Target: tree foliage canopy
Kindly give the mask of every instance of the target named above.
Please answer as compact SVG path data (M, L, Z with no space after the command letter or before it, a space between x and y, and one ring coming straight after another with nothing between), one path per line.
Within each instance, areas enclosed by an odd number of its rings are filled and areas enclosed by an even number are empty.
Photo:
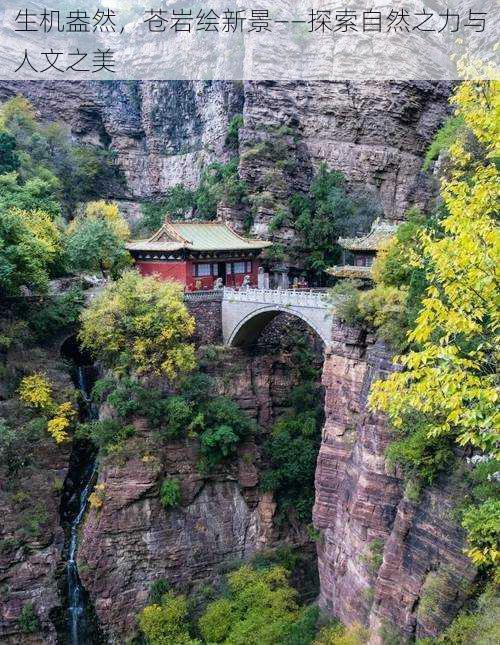
M105 365L120 373L161 374L172 380L178 373L189 371L195 367L194 347L188 341L194 330L194 320L189 314L183 302L181 287L175 283L159 281L152 277L142 277L135 271L128 271L116 282L108 284L104 290L81 315L81 330L79 336L82 347L88 350Z
M171 592L166 592L161 599L161 604L147 605L139 615L139 625L149 645L195 645L200 642L190 638L187 627L187 620L188 610L186 598L182 596L176 596Z
M68 258L68 265L75 271L100 271L104 274L109 272L116 277L125 267L130 265L131 259L125 248L124 241L130 237L130 230L127 224L120 214L116 203L101 201L88 203L84 212L73 220L67 228L66 250Z
M0 209L0 294L5 296L18 295L20 287L24 286L41 291L46 289L50 275L50 271L60 247L61 232L46 212L40 210L24 211L17 209L4 210Z
M291 223L300 235L300 243L295 251L299 254L304 254L306 258L306 268L313 275L321 276L324 270L338 261L340 249L337 243L339 236L359 233L368 230L371 223L378 214L380 208L365 196L354 196L348 194L345 176L339 171L331 170L323 163L319 168L310 186L309 195L297 194L292 196L289 203Z

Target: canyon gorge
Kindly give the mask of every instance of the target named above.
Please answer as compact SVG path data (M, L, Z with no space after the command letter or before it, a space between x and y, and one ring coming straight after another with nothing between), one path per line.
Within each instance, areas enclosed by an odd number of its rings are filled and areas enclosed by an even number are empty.
M136 614L148 603L151 584L161 578L202 604L204 589L217 584L235 561L244 562L260 552L289 545L303 555L298 585L309 598L313 595L326 615L370 628L370 644L403 643L440 634L464 604L478 572L464 554L464 534L453 515L456 503L453 476L444 476L417 499L405 490L403 473L389 465L384 454L392 435L385 417L368 410L367 399L372 382L394 371L391 349L361 327L335 322L328 347L295 317L279 316L250 351L222 346L218 303L188 303L197 324L195 335L200 370L214 379L216 395L229 396L255 423L259 431L238 447L236 458L206 474L198 468L199 444L192 438L166 442L160 453L153 450L154 429L140 414L133 418L134 434L121 453L100 456L95 490L100 499L86 511L78 531L78 572L88 599L89 620L96 623L94 642L124 643L137 632ZM41 119L65 122L75 140L113 149L121 176L107 186L103 198L115 200L131 225L140 221L141 205L158 202L178 183L194 190L205 165L238 157L238 176L246 183L248 199L241 204L219 203L218 214L236 228L284 246L300 245L300 235L290 222L276 229L271 224L277 210L297 191L306 192L319 165L343 172L350 193L367 195L380 216L402 222L411 206L426 208L436 197L433 176L421 171L424 152L448 113L449 84L436 82L288 82L0 82L0 102L19 94L29 99ZM5 486L0 493L0 513L5 520L0 533L0 641L9 644L68 643L65 624L68 603L65 574L69 528L60 518L82 475L74 461L86 446L51 445L45 437L30 458L37 466L37 479L22 474L24 496ZM292 348L296 334L306 338L318 372L323 415L318 443L312 525L280 514L272 492L262 490L261 483L267 464L263 444L275 421L289 409L288 393L303 382ZM63 346L78 330L72 329L30 351L13 346L0 353L0 421L18 416L12 383L26 365L49 374L58 387L76 396ZM161 481L167 476L180 482L180 506L165 512L160 500ZM39 633L24 633L18 619L22 606L33 606L40 623ZM229 123L241 114L237 143L227 141ZM114 416L104 403L97 412L102 420ZM301 255L283 260L301 271Z

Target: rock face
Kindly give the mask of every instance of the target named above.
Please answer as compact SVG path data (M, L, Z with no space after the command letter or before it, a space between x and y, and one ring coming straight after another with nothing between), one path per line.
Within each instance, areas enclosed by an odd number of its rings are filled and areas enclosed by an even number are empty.
M124 200L124 210L135 218L134 202L161 198L168 188L180 182L192 188L197 184L202 166L215 160L223 162L240 152L240 175L248 183L255 234L267 234L270 221L277 207L294 192L307 189L314 171L321 162L345 173L352 189L368 190L388 218L400 219L411 204L423 205L429 200L429 181L420 171L423 152L447 112L448 84L432 82L288 82L212 82L190 81L166 82L68 82L27 82L1 81L0 102L18 93L28 96L43 119L65 121L78 139L114 148L126 179L126 187L110 187L110 197ZM236 114L244 114L244 124L240 132L239 150L229 149L226 143L228 124ZM240 229L248 219L250 206L242 209L220 209ZM274 234L282 241L289 241L295 234L286 228ZM262 152L262 143L278 141L272 154Z
M68 444L56 446L43 427L38 437L34 428L29 442L18 437L10 449L5 447L9 442L4 435L0 452L0 573L0 642L10 645L43 643L51 645L56 643L56 630L54 624L59 619L58 610L61 604L59 592L59 565L64 543L64 533L60 525L59 509L60 497L68 467L70 448ZM57 392L70 392L74 389L66 370L59 358L57 350L34 348L28 350L12 350L4 357L0 356L0 425L3 421L14 432L29 423L30 415L18 399L15 388L21 376L36 370L43 370ZM29 621L22 620L23 610L26 616L36 617L33 631L29 629Z
M104 502L100 510L90 510L82 534L78 560L83 583L93 600L101 625L116 642L135 631L136 613L147 604L151 583L159 578L167 579L174 588L183 589L192 594L203 585L213 582L221 572L222 565L249 557L252 553L272 542L274 505L266 496L259 497L251 492L257 482L256 470L249 472L248 462L243 460L243 454L254 456L251 446L243 453L238 468L232 473L222 473L208 480L196 471L196 447L189 444L170 444L166 454L158 459L144 454L142 458L132 458L122 466L104 465L99 477L99 485L104 487ZM159 486L164 476L174 477L181 482L182 500L179 508L164 510L159 499Z
M137 419L135 423L138 436L128 443L121 454L101 461L97 486L103 506L89 509L82 531L78 554L80 577L91 599L102 628L113 642L121 643L136 630L136 614L147 604L151 585L158 578L166 579L175 589L184 590L193 599L205 585L219 582L226 566L236 561L248 559L255 552L287 541L310 546L306 533L291 527L279 530L273 522L276 506L271 495L258 490L259 478L264 466L259 446L261 435L240 447L237 459L205 475L198 470L199 442L192 440L170 442L160 448L153 441L145 420ZM290 355L286 353L249 356L235 350L213 347L201 352L200 364L215 380L217 393L229 396L265 429L283 411L288 392L297 382L297 374ZM174 479L180 482L182 497L179 507L166 509L161 504L159 490L164 479Z
M251 193L267 191L270 208L260 200L255 206L255 227L258 232L266 232L274 204L282 202L293 192L307 189L314 170L323 162L330 168L344 172L352 190L360 189L371 194L374 202L379 204L388 219L401 219L412 204L424 206L430 198L430 183L421 171L422 157L433 135L446 114L449 86L444 83L353 82L277 83L269 82L245 83L244 126L240 133L241 175L249 184ZM271 154L262 150L263 142L278 142Z
M314 524L321 534L318 551L321 591L319 600L321 607L347 624L359 622L371 627L372 643L382 643L382 634L391 634L400 642L435 635L447 625L467 596L467 583L472 582L476 573L469 560L463 555L464 537L452 519L453 489L451 482L441 481L439 487L428 489L419 501L412 502L404 497L401 477L388 471L384 454L391 437L383 418L366 410L367 395L372 382L387 375L392 368L388 351L353 330L338 328L334 334L334 341L326 356L323 376L326 418L316 472L316 501L314 509Z

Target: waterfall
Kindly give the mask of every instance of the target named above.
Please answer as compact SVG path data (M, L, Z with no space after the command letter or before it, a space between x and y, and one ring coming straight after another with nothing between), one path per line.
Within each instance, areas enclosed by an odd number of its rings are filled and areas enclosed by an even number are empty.
M89 498L96 480L97 470L97 462L94 457L86 470L82 483L83 487L78 496L78 511L70 525L70 534L67 565L66 564L69 606L68 611L70 645L84 645L86 640L86 627L85 612L86 600L82 584L79 577L76 559L78 543L78 529L85 512Z
M77 566L78 538L79 529L87 508L89 498L97 479L97 461L95 452L91 447L76 443L74 447L67 481L68 485L66 500L62 506L61 517L67 528L67 550L66 571L68 604L67 625L67 635L69 645L87 645L98 642L94 636L95 626L89 618L88 596L81 582ZM82 365L77 365L75 370L74 377L75 384L80 391L84 403L81 407L80 418L84 421L98 419L98 408L92 402L90 393L93 383L93 371L90 366Z

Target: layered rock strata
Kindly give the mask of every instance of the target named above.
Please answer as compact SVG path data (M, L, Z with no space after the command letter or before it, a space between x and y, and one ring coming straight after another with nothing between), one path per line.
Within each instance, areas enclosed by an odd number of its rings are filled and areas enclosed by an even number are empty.
M404 495L402 478L389 469L385 457L385 451L392 438L384 418L367 409L367 397L372 381L386 376L393 368L388 351L361 332L339 327L334 332L334 341L325 358L323 377L326 418L316 472L316 500L314 510L314 522L321 535L318 545L318 562L321 582L320 607L348 624L358 622L371 627L372 643L382 643L384 635L391 634L401 642L438 634L450 621L465 600L476 571L464 554L464 536L453 518L454 499L452 483L443 479L438 486L426 490L419 500L411 501Z

